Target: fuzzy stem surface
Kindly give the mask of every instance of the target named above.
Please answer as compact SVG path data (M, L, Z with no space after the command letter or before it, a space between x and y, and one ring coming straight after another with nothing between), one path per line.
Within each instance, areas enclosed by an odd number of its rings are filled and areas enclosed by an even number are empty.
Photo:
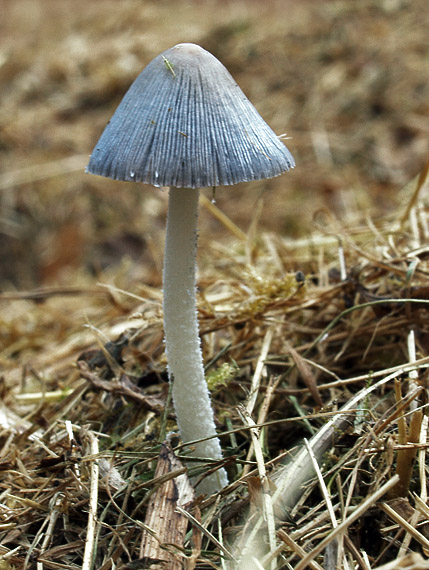
M170 380L173 384L172 395L179 430L184 443L216 435L214 415L205 377L198 325L196 301L196 264L198 207L199 191L194 189L169 188L169 199L163 277L163 299L165 346ZM216 437L211 439L194 444L191 454L196 457L204 457L216 460L223 458L219 439ZM215 493L228 483L225 470L221 469L208 477L198 486L198 491L206 493Z

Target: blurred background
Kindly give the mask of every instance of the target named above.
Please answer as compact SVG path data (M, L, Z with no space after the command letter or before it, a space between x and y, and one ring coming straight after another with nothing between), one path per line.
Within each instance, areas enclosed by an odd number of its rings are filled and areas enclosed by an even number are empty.
M130 84L152 58L179 42L196 42L220 59L274 131L288 136L287 145L296 159L296 169L276 179L217 189L216 204L244 233L257 222L259 231L274 231L288 238L303 236L317 224L321 210L345 224L365 217L374 219L399 207L402 188L416 177L426 161L429 123L427 0L127 0L0 0L0 288L4 291L22 290L51 285L77 285L126 273L150 285L160 286L167 192L138 184L115 182L83 173L87 160L104 127ZM204 256L204 242L226 243L232 236L221 222L202 206L200 224L200 257Z

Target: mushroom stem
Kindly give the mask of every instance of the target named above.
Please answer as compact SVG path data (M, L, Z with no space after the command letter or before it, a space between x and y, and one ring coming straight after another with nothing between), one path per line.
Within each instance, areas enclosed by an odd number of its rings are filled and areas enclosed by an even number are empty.
M163 300L165 345L170 380L173 384L172 394L177 421L181 436L184 443L210 437L210 439L192 445L192 455L218 460L222 458L220 442L216 435L214 415L205 378L202 354L200 343L196 303L196 264L198 205L199 193L198 189L180 189L172 187L169 191L169 200L163 276ZM205 493L215 493L227 484L226 470L221 469L203 480L198 489Z

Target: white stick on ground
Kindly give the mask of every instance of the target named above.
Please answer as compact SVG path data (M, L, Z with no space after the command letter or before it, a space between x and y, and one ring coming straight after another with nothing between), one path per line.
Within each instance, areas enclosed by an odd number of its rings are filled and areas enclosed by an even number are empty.
M90 492L88 518L87 530L85 540L85 544L84 555L82 565L82 570L90 570L92 567L92 562L94 551L96 547L95 537L97 520L96 518L97 514L99 471L98 461L96 457L99 450L98 441L94 434L89 430L88 435L90 443L90 452L94 459L91 459L90 482Z
M198 206L199 191L195 189L186 189L170 188L168 211L163 280L164 302L163 300L165 344L170 379L173 383L173 401L177 420L181 436L184 443L209 437L213 438L196 444L191 455L218 460L222 458L220 443L216 435L214 416L204 372L203 360L200 343L196 304L196 263ZM222 469L207 477L199 486L197 490L206 493L213 493L224 487L227 483L226 470Z

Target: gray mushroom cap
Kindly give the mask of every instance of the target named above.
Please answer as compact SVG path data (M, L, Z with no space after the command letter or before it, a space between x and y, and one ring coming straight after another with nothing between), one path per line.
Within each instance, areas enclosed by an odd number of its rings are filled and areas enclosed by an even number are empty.
M294 167L294 159L288 150L262 118L235 82L225 67L210 53L195 44L178 44L152 60L129 88L95 147L89 161L87 172L119 180L141 182L159 186L198 188L235 184L241 182L274 177Z

